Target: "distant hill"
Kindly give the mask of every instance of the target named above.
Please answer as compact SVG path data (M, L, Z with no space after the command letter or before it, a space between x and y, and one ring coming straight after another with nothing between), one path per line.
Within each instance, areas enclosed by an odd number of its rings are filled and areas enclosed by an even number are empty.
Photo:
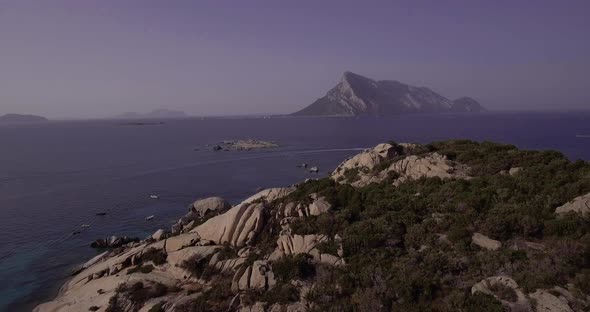
M0 123L22 123L41 122L45 122L49 120L45 117L33 115L17 114L6 114L2 116L0 116Z
M350 72L344 72L341 81L324 96L305 108L291 115L296 116L317 116L340 115L344 116L367 115L392 115L406 113L432 113L455 112L480 112L485 110L478 102L471 98L465 97L453 101L425 87L415 87L397 81L389 80L378 81Z
M158 109L160 110L155 110L145 114L134 112L128 112L117 116L114 118L121 119L150 119L161 118L159 119L166 118L184 118L189 116L185 112L172 110L162 109Z

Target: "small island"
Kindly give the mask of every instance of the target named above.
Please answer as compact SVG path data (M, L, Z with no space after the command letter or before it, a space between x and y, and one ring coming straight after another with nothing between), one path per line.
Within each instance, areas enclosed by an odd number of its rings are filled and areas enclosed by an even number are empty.
M218 144L212 146L213 151L235 151L254 150L259 149L276 148L280 146L276 143L271 141L263 141L251 139L247 139L245 140L231 140L223 141Z
M44 117L35 115L19 114L7 114L0 116L0 123L27 123L46 122L49 120L48 119Z

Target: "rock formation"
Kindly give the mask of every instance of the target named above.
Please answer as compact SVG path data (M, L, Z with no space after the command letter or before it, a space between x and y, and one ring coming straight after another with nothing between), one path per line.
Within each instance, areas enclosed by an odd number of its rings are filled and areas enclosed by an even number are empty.
M472 237L472 243L482 248L489 250L496 250L500 249L502 245L500 241L494 240L482 234L478 233L474 233Z
M471 98L465 97L452 101L425 87L415 87L393 80L377 81L349 72L344 72L340 82L324 96L305 108L291 115L298 116L346 115L391 115L405 113L429 113L452 112L480 112L485 110L478 102Z
M580 196L565 204L555 209L555 214L565 214L569 212L577 213L583 215L590 215L590 193L586 194L587 195Z
M359 154L345 161L332 173L331 177L335 180L341 183L348 183L356 187L362 187L374 182L379 183L390 177L394 179L394 184L398 185L408 180L414 180L424 177L429 178L436 177L444 179L469 179L468 171L469 167L447 159L446 157L435 152L431 153L425 153L418 155L407 155L417 146L410 144L401 144L397 145L387 144L380 144L374 148Z

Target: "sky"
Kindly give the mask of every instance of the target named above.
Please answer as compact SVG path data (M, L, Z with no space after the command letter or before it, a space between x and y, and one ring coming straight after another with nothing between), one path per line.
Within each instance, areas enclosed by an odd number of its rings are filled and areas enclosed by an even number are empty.
M31 113L56 118L100 118L131 111L145 112L161 108L182 110L192 115L282 114L299 110L323 95L338 82L344 71L350 71L379 80L392 79L419 86L426 86L447 97L472 96L489 109L542 110L590 109L590 1L522 1L518 0L506 1L370 1L306 1L254 0L244 1L58 0L0 0L0 113Z

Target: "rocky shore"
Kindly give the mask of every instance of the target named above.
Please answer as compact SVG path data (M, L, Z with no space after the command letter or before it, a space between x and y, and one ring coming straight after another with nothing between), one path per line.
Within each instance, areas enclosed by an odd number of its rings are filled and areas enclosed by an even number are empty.
M289 187L266 189L233 206L220 197L200 199L189 206L187 213L169 229L160 229L147 239L119 245L85 262L62 287L57 298L34 308L36 312L63 311L278 311L423 311L583 311L590 308L589 282L590 226L586 218L590 199L590 166L584 164L572 170L571 181L563 184L575 190L553 200L549 206L552 210L529 220L527 230L518 229L507 234L487 225L500 208L505 216L518 207L506 208L496 204L539 195L537 185L529 192L524 185L537 174L533 164L545 156L513 152L492 147L499 160L514 157L494 167L467 155L489 148L484 145L457 145L469 151L448 152L449 144L427 145L384 143L346 160L325 179L310 181ZM568 229L548 231L564 220L578 226L573 236L566 236ZM548 265L552 274L538 281L535 277L542 265ZM252 142L228 144L232 146L251 146ZM486 188L486 184L501 183L503 187ZM568 262L561 256L579 260ZM519 191L509 185L520 185Z

